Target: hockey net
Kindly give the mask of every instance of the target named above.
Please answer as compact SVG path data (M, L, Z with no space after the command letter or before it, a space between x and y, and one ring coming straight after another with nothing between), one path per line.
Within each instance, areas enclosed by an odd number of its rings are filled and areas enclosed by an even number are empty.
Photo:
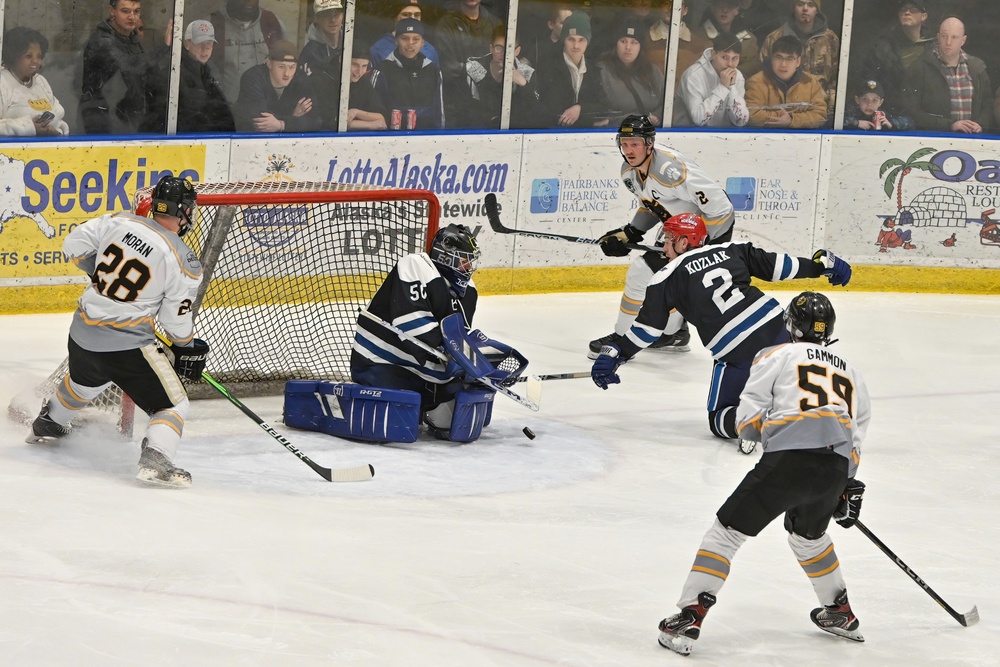
M285 381L296 379L348 380L350 356L358 309L365 306L401 256L427 250L438 226L440 204L431 191L317 182L270 181L196 184L198 199L193 226L183 239L200 258L204 278L195 305L195 335L207 341L211 348L206 370L236 396L273 395L282 393ZM96 408L121 415L130 402L113 386L95 402ZM35 391L41 398L52 394L66 373L65 363ZM148 211L151 187L136 191L134 211L143 216ZM202 382L188 383L191 398L212 397L216 392Z

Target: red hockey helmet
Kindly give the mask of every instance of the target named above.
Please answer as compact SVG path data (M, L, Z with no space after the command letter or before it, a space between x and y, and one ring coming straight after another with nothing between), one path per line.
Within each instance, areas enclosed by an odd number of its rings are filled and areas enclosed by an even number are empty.
M702 247L707 239L708 235L707 229L703 220L698 214L688 212L672 216L663 223L664 243L672 243L683 237L687 239L692 248Z

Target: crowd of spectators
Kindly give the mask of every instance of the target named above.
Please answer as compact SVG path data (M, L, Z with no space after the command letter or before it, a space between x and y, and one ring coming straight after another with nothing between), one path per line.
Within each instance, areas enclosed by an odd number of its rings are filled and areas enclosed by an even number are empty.
M0 78L0 134L11 136L166 133L173 108L178 132L336 132L342 124L350 131L499 128L506 114L511 129L615 127L628 114L647 114L655 123L677 127L832 128L836 122L838 91L843 97L843 128L853 130L1000 133L1000 95L989 76L1000 64L1000 47L991 39L1000 25L1000 11L991 0L855 0L847 77L840 77L844 0L682 0L675 54L670 52L674 0L589 0L585 2L519 1L513 63L508 65L508 2L498 0L370 0L357 3L349 63L344 63L345 9L344 0L303 0L299 13L267 5L270 0L206 0L212 7L188 4L179 69L171 69L173 24L144 30L141 0L111 0L79 47L75 76L42 76L50 42L44 26L12 25L10 12L3 38ZM666 81L673 83L672 118L662 119ZM170 105L171 75L179 78L176 105ZM348 99L342 100L342 78L349 71ZM510 106L504 115L503 98L509 82ZM173 12L155 3L161 19Z

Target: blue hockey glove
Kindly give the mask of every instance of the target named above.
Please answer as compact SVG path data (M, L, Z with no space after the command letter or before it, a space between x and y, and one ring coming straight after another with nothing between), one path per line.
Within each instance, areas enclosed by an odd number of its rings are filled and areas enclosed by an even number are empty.
M837 286L842 285L846 286L850 282L852 271L850 264L843 260L837 257L832 252L822 249L816 251L813 256L813 261L821 264L824 268L822 275L826 276L831 284Z
M841 496L840 502L833 515L834 520L842 527L847 528L853 527L859 518L865 488L865 484L859 480L853 479L848 480L847 484L844 491Z
M620 378L616 372L618 368L624 361L620 356L620 348L613 344L609 344L602 347L600 354L593 364L591 374L594 383L603 390L607 390L610 384L620 384Z

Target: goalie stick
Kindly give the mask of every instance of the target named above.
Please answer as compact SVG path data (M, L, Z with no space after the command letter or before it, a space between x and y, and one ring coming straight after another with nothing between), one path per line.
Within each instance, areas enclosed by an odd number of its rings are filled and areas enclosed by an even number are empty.
M488 387L533 411L538 411L541 391L541 383L532 377L528 377L527 394L526 398L500 385L490 378L484 377L476 379L476 382ZM365 309L359 309L360 315L365 317L391 331L406 340L413 343L442 362L448 363L449 359L446 353L429 345L415 336L397 327Z
M587 378L591 377L591 371L582 371L580 372L575 372L552 374L542 374L531 376L524 376L520 377L515 381L520 382L524 382L531 378L535 378L540 381Z
M600 239L587 238L568 235L512 229L505 226L501 223L495 194L489 192L484 199L484 205L489 223L494 232L501 234L514 234L537 238L553 240L563 240L579 244L600 245ZM630 250L648 251L662 253L662 247L657 247L625 242L624 246Z
M979 621L979 613L975 604L970 611L964 614L960 614L948 604L936 593L913 571L860 521L856 521L855 526L868 538L936 602L957 621L965 628L975 624Z
M332 469L323 467L312 460L254 412L229 392L227 388L212 377L205 371L202 371L201 377L260 427L289 451L295 455L324 479L331 482L346 482L367 481L372 479L375 473L373 466L369 464L348 468ZM158 340L169 346L169 342L157 331Z

